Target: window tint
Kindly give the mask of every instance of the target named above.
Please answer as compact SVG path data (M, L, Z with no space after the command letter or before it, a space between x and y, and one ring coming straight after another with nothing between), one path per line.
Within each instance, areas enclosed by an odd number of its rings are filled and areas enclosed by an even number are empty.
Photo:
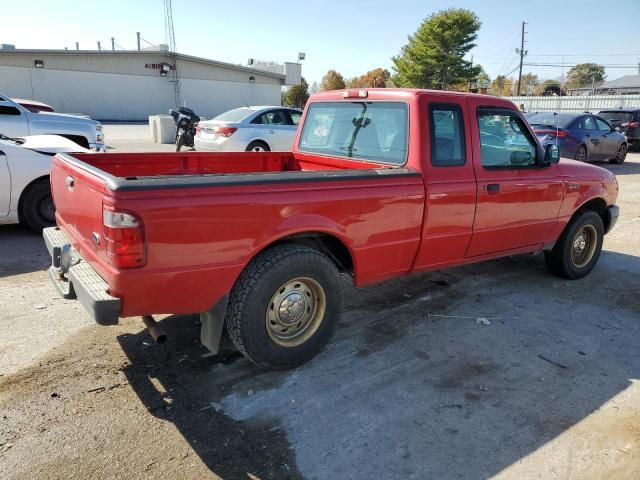
M407 156L408 108L405 103L397 102L318 102L310 104L299 143L299 150L302 151L327 155L371 160L399 165L404 164Z
M589 116L585 116L580 120L579 125L579 129L586 130L595 130L597 129L593 117Z
M607 131L607 132L611 131L611 128L609 124L602 119L596 117L595 119L597 126L600 131Z
M489 110L481 110L478 115L481 147L481 161L484 168L519 168L532 166L536 164L536 144L529 136L523 123L516 113L502 112L493 112Z
M238 108L223 113L213 118L213 120L216 120L232 122L238 122L245 118L254 112L254 110L247 108Z
M466 160L465 151L464 126L461 108L457 105L445 105L431 104L429 108L430 118L430 125L431 163L435 166L457 166L464 165Z
M287 125L286 117L283 111L279 110L274 110L265 113L259 117L261 119L257 122L251 122L256 123L274 125Z
M9 115L18 116L21 114L19 110L15 107L11 106L6 106L0 105L0 115Z
M300 121L302 115L301 112L295 111L289 111L289 114L293 125L298 125Z

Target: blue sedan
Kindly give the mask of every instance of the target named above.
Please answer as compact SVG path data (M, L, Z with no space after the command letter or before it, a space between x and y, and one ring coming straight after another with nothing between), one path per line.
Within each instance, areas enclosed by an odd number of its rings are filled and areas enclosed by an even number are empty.
M626 137L618 132L602 117L588 113L554 113L548 112L529 115L527 119L541 143L545 146L549 144L556 144L560 148L561 156L585 162L600 160L609 160L609 162L619 164L623 163L626 157L628 147Z

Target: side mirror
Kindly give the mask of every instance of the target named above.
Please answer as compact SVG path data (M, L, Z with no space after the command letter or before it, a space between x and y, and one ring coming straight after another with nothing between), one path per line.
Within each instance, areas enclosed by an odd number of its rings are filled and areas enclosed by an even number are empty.
M545 147L545 151L544 162L546 164L558 163L560 159L560 150L558 146L554 144L550 144Z

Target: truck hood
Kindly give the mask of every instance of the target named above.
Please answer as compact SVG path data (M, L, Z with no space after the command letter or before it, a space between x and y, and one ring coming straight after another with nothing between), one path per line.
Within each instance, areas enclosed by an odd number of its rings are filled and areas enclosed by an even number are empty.
M26 141L20 147L26 148L43 153L49 153L53 154L58 153L68 153L89 152L91 151L64 137L56 135L36 135L32 136L21 137Z
M58 121L66 123L91 124L96 125L100 123L98 121L94 120L87 116L81 116L81 114L66 114L54 112L39 112L35 113L31 112L35 120L41 119L50 122L54 122Z
M615 181L615 175L606 169L592 164L581 162L565 158L561 158L560 162L558 163L561 173L575 179L590 180L606 182L611 182Z

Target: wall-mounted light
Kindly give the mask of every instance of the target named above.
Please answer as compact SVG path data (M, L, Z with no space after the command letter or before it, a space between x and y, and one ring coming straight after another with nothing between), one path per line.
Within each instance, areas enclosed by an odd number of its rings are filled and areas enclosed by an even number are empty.
M34 60L34 67L37 68L44 68L44 61L42 60Z
M255 83L255 76L250 76L249 79L250 83Z
M254 65L254 60L253 58L249 58L247 64L247 65L251 66Z
M167 76L171 69L171 67L170 65L166 63L162 63L160 66L160 75L163 76Z
M307 55L303 52L299 52L298 55L298 61L305 60L306 56Z

